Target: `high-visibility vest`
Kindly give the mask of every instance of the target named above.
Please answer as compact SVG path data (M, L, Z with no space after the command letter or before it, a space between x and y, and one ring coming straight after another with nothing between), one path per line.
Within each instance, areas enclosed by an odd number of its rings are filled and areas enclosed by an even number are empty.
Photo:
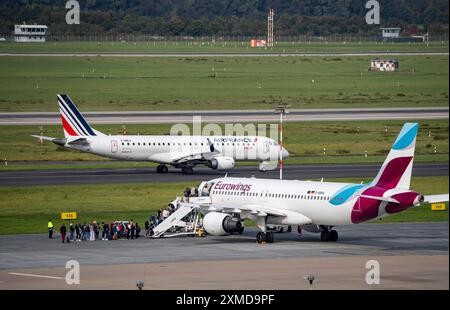
M53 228L53 226L52 222L49 222L48 224L48 228Z

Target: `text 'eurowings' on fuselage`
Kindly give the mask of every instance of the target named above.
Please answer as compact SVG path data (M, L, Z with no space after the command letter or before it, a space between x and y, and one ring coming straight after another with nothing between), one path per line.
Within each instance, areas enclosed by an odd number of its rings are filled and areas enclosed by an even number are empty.
M303 230L320 233L322 241L338 241L338 232L332 228L337 225L357 224L400 212L425 202L449 201L449 194L425 196L410 189L416 138L419 126L415 123L405 123L377 175L371 182L360 184L325 182L247 178L220 178L203 182L196 191L200 197L198 208L204 215L203 226L208 233L215 235L224 235L236 232L242 233L244 219L255 220L259 230L257 237L257 242L273 242L273 233L267 230L268 225L296 225L300 234ZM192 197L194 202L198 198Z

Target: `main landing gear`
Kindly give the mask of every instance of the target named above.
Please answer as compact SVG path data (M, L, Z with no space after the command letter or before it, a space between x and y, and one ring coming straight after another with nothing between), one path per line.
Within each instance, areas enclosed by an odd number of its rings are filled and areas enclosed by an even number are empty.
M256 220L257 227L260 231L257 234L256 239L257 243L261 244L262 243L273 243L274 241L274 234L271 232L267 232L267 216L266 214L262 214L257 216L257 222Z
M164 165L158 165L157 168L157 173L159 173L163 174L168 173L168 167Z
M274 236L273 232L265 232L267 233L262 232L258 232L256 238L257 243L273 243L274 241Z
M336 230L333 230L331 226L329 227L324 226L320 228L322 228L321 235L321 241L325 242L328 241L336 242L338 239L338 234Z

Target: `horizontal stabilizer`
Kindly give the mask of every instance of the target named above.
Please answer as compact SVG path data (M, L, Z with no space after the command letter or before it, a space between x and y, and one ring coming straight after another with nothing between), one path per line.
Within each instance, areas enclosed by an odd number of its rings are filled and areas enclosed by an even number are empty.
M371 199L382 201L384 202L395 203L399 204L400 202L397 200L390 197L382 197L366 195L360 195L359 197Z
M37 135L30 135L33 137L47 141L49 141L61 146L65 146L67 139L62 139L50 137Z
M444 202L448 202L449 200L449 194L440 194L438 195L428 195L424 196L424 202L431 203Z

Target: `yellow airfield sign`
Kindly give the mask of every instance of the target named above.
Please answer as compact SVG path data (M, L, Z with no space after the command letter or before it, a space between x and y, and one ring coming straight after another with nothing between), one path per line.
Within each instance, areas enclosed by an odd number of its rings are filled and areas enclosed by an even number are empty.
M76 219L77 215L77 213L75 212L62 212L61 215L61 219L64 220L71 220Z
M431 210L434 211L444 211L446 210L446 206L445 203L435 203L431 204Z

